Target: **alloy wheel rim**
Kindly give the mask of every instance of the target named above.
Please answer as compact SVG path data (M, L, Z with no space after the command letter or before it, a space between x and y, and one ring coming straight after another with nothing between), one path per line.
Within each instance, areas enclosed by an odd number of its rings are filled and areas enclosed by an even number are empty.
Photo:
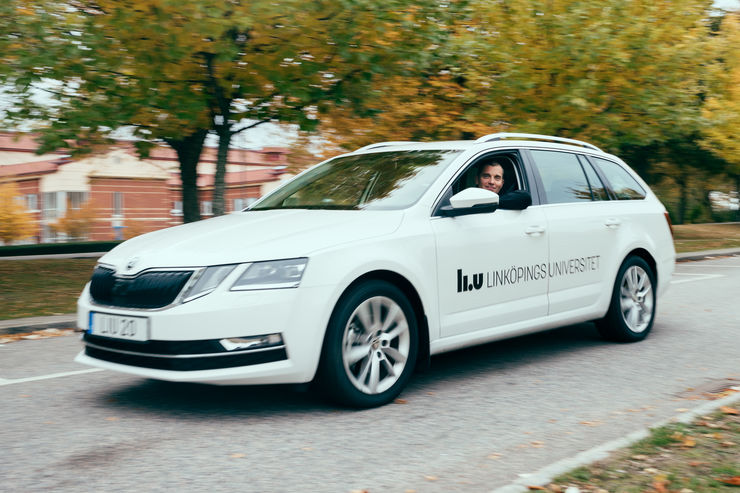
M630 330L636 333L641 333L647 329L653 317L654 298L652 290L652 283L648 274L642 267L634 265L627 269L622 279L620 290L620 304L622 316L624 321Z
M403 373L410 351L410 333L407 319L400 305L390 298L383 296L375 296L364 301L354 310L345 327L342 342L342 358L345 371L351 382L357 389L367 394L379 394L386 391L396 383Z

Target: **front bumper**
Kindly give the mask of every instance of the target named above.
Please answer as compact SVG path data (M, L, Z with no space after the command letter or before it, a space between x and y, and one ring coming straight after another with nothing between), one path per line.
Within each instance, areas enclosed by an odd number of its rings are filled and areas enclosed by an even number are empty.
M74 360L80 363L160 380L221 384L249 384L304 383L312 380L318 365L325 329L332 310L327 301L331 295L329 287L323 287L234 292L226 290L220 290L193 301L159 310L138 310L97 305L91 300L87 286L78 300L78 327L86 331L82 339L85 348ZM149 340L140 342L93 335L87 332L91 311L116 315L144 317L148 318ZM230 338L240 338L280 333L283 343L267 347L227 349L219 341Z

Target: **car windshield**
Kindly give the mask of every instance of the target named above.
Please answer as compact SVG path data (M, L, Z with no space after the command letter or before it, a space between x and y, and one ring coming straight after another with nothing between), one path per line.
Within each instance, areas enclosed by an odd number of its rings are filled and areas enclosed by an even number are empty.
M320 209L362 209L383 210L402 209L413 205L451 162L460 154L460 150L420 150L371 153L340 157L317 166L252 206L250 210L301 208Z

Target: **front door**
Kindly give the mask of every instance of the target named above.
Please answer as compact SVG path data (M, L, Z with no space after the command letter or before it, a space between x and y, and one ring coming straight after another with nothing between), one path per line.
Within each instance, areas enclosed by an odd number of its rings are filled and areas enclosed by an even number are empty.
M547 289L548 240L544 213L539 206L531 206L524 210L507 210L453 217L435 217L431 219L436 241L438 273L438 284L441 336L446 337L502 327L519 322L545 316L547 312Z

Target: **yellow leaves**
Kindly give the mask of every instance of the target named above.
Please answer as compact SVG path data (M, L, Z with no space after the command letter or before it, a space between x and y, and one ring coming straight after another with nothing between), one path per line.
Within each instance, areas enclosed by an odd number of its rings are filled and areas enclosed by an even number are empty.
M579 423L586 426L593 427L600 426L604 424L603 422L598 420L593 420L595 421L582 421Z
M21 240L29 237L34 234L34 222L31 215L27 212L22 197L15 182L3 185L0 185L0 238L5 244L9 244L16 240Z
M4 344L21 340L30 340L45 339L55 337L65 336L74 334L74 329L62 329L50 328L48 329L44 329L27 333L7 334L0 336L0 344Z
M97 213L92 201L88 201L78 208L74 208L68 203L65 216L61 218L49 225L52 230L64 233L68 239L86 239L96 219Z

